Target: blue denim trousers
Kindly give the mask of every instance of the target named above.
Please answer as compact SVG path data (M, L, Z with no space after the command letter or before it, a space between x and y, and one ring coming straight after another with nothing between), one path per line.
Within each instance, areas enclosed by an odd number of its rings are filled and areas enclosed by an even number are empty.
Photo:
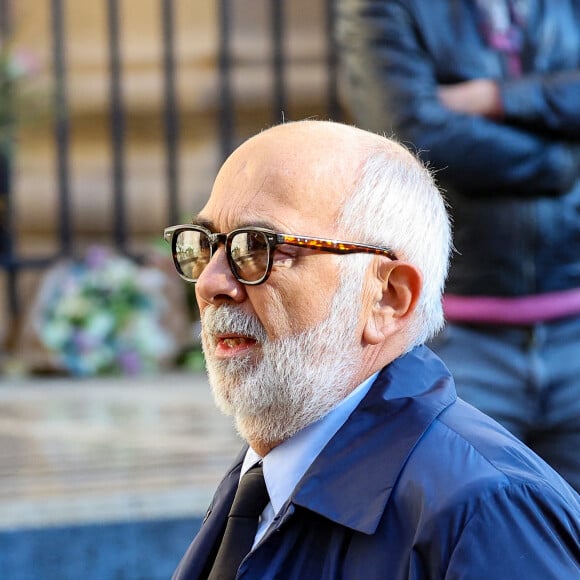
M490 325L449 323L429 345L445 362L454 376L459 396L497 420L534 450L580 492L580 317L533 325L517 327Z

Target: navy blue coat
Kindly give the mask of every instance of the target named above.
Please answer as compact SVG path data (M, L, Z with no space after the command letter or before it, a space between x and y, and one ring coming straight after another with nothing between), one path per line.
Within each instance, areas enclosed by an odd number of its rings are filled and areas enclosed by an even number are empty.
M580 578L580 503L578 495L545 463L498 424L456 397L453 381L442 361L422 346L385 367L361 403L313 463L261 541L241 565L238 577L247 579L352 580L454 579L489 580L524 578L528 580L569 580ZM244 450L218 488L204 524L183 559L174 577L179 580L203 578L204 567L220 534L236 488Z

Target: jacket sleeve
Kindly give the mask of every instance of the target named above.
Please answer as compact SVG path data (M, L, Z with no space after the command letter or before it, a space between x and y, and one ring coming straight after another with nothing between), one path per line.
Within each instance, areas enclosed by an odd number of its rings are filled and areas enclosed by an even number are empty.
M580 577L580 525L577 511L561 499L558 494L547 487L540 489L535 485L514 484L498 490L489 497L481 500L478 508L465 526L451 555L445 576L447 580L454 579L487 580L491 578L524 578L528 580L556 580Z
M437 96L438 85L467 79L437 78L433 57L427 52L425 39L412 2L392 0L338 0L337 17L337 44L345 75L345 92L347 103L358 124L370 130L395 134L398 139L417 148L419 153L437 173L442 185L459 189L466 195L480 196L504 194L526 196L556 195L568 191L578 177L580 162L579 146L532 132L517 124L503 124L481 117L455 113L442 105Z
M501 96L506 118L523 124L533 129L545 130L579 143L580 139L580 69L550 74L525 76L520 79L508 80L501 83Z

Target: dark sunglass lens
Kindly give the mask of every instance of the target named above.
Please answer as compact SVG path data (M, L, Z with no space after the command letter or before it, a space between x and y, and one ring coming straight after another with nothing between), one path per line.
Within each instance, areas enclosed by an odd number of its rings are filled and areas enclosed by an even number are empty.
M182 274L189 280L196 281L209 262L211 257L211 249L208 236L204 232L193 230L183 230L177 234L175 242L175 257Z
M255 282L261 279L266 273L268 268L269 248L268 241L265 234L261 232L249 231L236 233L231 240L231 246L230 250L232 263L238 277L243 280L249 282Z

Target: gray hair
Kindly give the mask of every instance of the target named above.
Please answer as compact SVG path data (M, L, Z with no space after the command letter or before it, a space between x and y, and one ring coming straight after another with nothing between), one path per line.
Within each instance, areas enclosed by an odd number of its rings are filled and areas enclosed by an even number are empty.
M443 325L442 295L448 270L451 247L451 225L444 198L438 189L432 174L418 158L394 142L388 141L389 146L382 150L374 149L369 155L362 169L360 178L354 192L345 205L339 218L339 227L355 240L389 247L402 259L411 263L419 269L423 277L423 287L414 316L408 330L408 349L424 342L435 335ZM356 260L369 265L369 256L356 254ZM349 261L349 266L357 270L361 267Z

